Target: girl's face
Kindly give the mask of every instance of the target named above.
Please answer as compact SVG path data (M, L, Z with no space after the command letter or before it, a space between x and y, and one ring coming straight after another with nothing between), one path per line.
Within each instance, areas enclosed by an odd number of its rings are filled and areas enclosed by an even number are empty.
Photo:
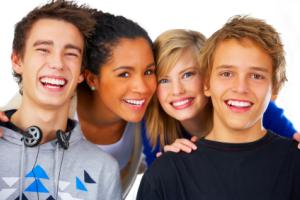
M121 39L118 43L112 50L112 56L110 60L100 68L99 76L95 76L96 89L98 101L104 105L99 106L107 111L107 116L112 116L116 118L131 122L139 122L142 118L149 102L156 89L155 63L152 50L148 42L143 38L139 38L135 39Z
M165 76L159 77L158 84L157 93L158 99L162 107L166 113L177 120L182 121L189 120L193 118L202 111L205 106L207 102L207 98L204 96L203 85L202 79L198 69L197 63L195 58L193 52L186 50L182 55L174 66Z

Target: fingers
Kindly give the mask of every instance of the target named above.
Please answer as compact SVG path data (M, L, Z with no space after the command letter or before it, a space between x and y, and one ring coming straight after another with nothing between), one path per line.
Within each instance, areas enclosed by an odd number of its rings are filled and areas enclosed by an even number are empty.
M8 122L9 120L7 116L6 116L4 112L0 112L0 121L4 122Z
M174 143L173 144L164 146L164 150L165 152L170 151L174 152L176 153L180 151L185 151L183 152L189 153L193 150L196 150L197 148L197 147L194 143L189 140L182 138L180 139L176 139Z
M157 154L156 152L156 156L157 158L161 156L162 154L162 152L158 152Z
M196 136L192 136L192 138L190 139L194 144L198 139L198 137Z
M299 150L300 148L300 133L298 132L297 132L293 135L293 139L297 141L299 144L298 145Z
M293 139L300 143L300 133L298 132L297 132L293 135Z
M0 120L1 122L5 122L9 121L8 117L3 113L5 112L0 112ZM0 129L0 137L3 137L3 129Z

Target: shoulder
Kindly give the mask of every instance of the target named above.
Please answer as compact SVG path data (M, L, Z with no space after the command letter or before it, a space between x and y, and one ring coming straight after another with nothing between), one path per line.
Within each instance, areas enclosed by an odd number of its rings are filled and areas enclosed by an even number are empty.
M105 152L100 148L96 145L84 139L83 138L80 142L81 150L85 155L89 157L92 157L96 160L94 161L99 161L104 162L109 165L118 165L116 160L109 154Z
M172 176L172 175L177 169L178 164L182 162L183 160L184 155L183 153L179 153L167 152L165 153L154 161L147 170L145 174L145 175L150 177L155 178L161 179L163 177L167 177Z

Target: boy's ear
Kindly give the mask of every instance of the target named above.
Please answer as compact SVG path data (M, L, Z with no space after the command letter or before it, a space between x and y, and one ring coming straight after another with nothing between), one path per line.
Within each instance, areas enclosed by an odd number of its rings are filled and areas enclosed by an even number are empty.
M277 94L272 94L271 99L273 101L275 101L277 98Z
M81 72L78 78L78 79L77 83L81 83L84 79L84 72Z
M19 55L15 52L14 51L11 55L11 59L12 67L15 72L19 74L22 74L23 69L22 66L22 61L20 55Z
M84 70L83 75L83 76L90 88L97 88L98 84L98 76L94 74L88 70Z

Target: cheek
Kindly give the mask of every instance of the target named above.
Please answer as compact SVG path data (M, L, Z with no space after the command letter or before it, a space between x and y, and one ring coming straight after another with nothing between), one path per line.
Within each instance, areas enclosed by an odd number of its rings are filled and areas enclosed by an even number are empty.
M167 88L163 87L159 85L158 84L156 95L157 93L157 97L161 105L162 103L163 105L164 99L165 99L167 95L166 94L168 93Z
M152 97L153 93L154 94L157 88L157 85L156 78L151 78L153 79L149 80L148 87Z

